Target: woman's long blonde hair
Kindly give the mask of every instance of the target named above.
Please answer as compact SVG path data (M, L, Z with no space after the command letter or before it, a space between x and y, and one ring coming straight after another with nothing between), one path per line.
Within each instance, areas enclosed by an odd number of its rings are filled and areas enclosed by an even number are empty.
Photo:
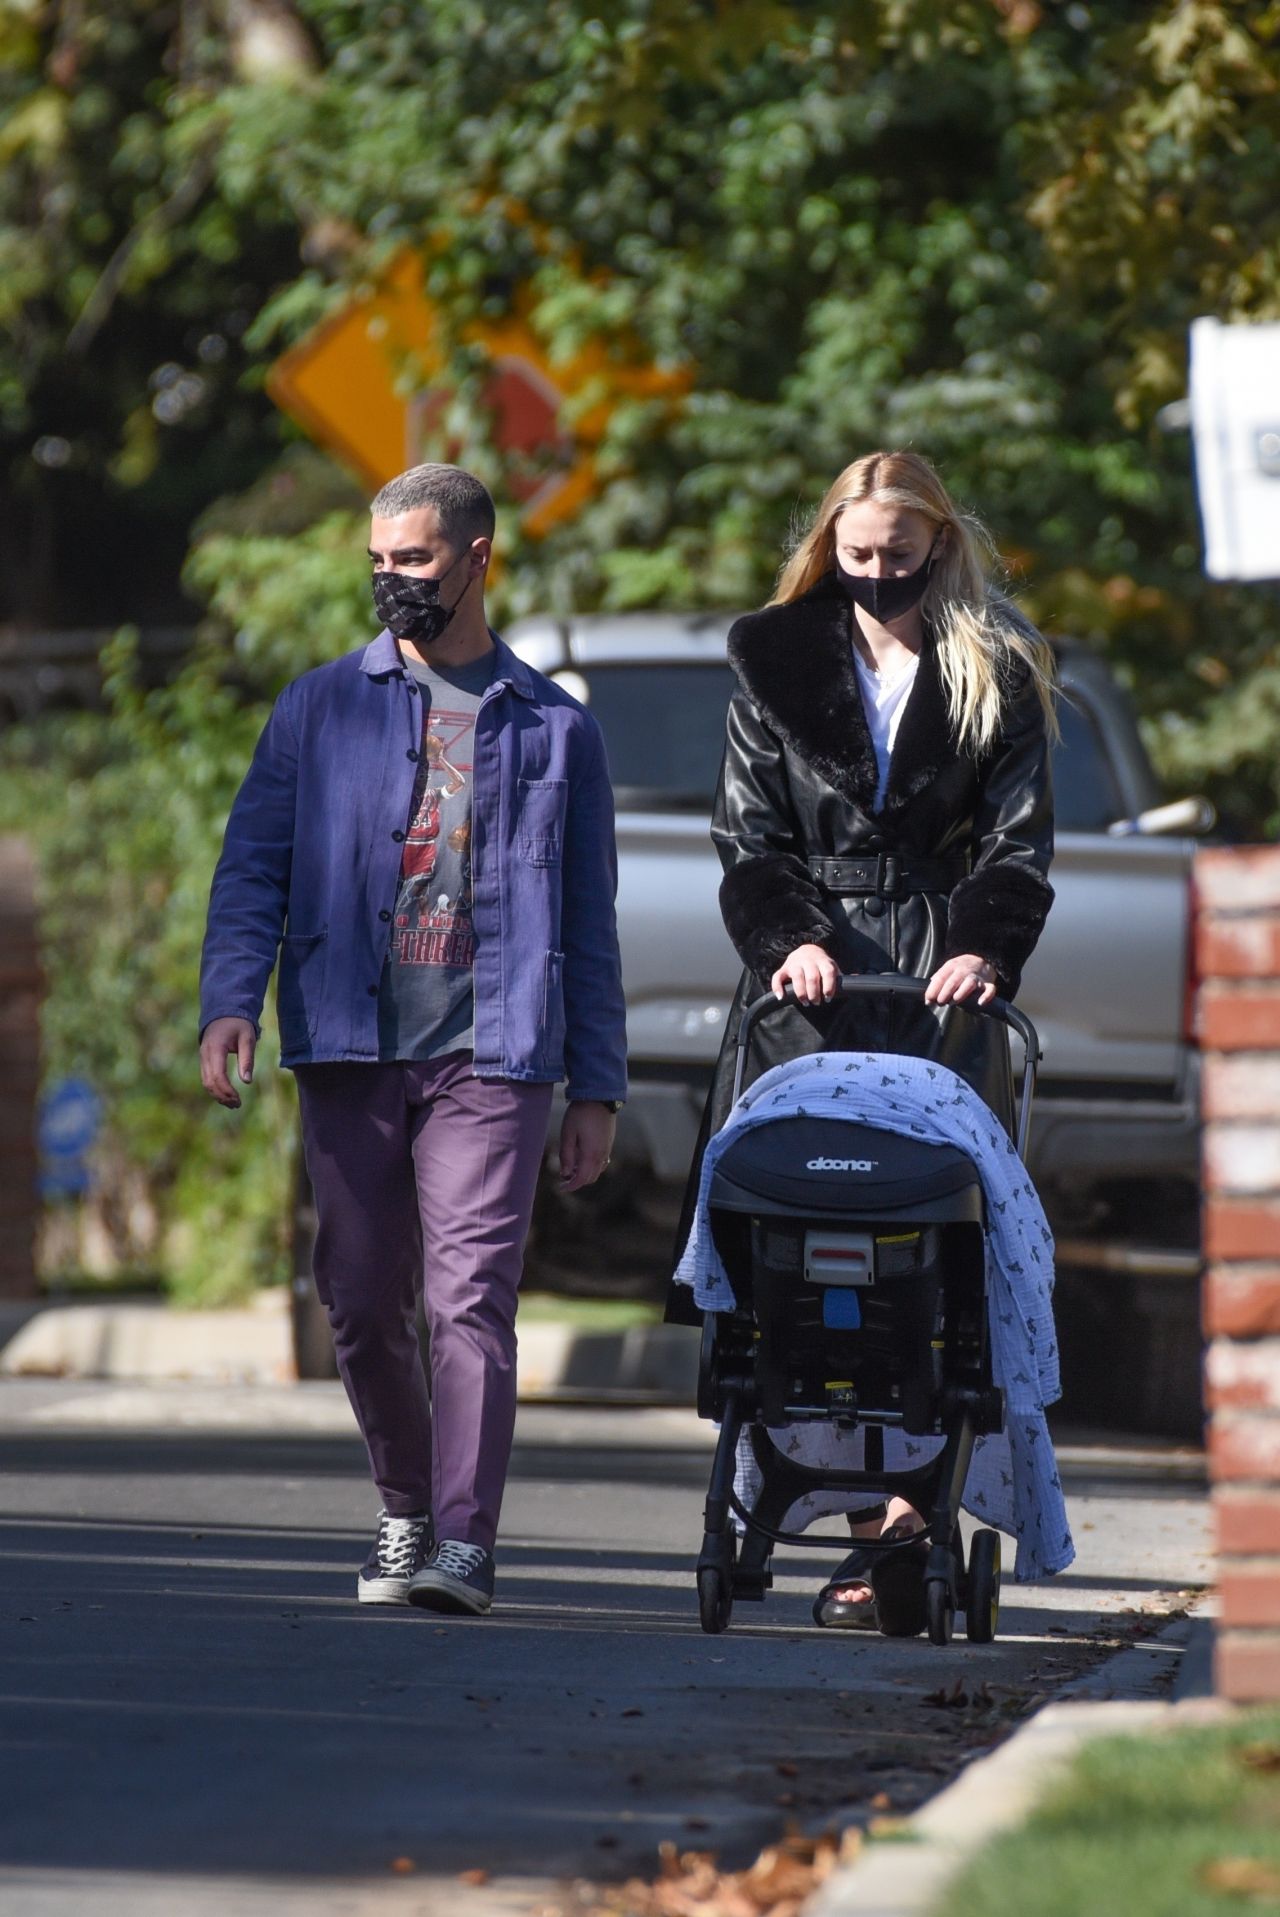
M910 450L866 454L846 468L829 488L811 526L781 570L771 605L788 604L809 590L835 566L836 523L846 506L869 499L917 512L948 535L936 559L920 607L933 636L948 713L960 746L977 755L989 748L998 736L1010 665L1016 660L1026 665L1043 706L1050 737L1057 737L1052 654L1046 642L992 583L993 542L980 521L958 509L930 462Z

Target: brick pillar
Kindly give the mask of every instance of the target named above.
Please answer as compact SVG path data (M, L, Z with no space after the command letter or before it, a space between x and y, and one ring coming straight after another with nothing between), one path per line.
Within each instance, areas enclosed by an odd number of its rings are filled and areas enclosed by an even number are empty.
M1196 858L1199 1033L1204 1055L1204 1321L1208 1347L1209 1454L1219 1564L1222 1613L1215 1660L1218 1693L1237 1702L1280 1701L1280 849L1206 850Z
M41 986L37 943L34 864L29 848L21 838L0 836L0 1298L24 1299L36 1296L35 1242L38 1211L35 1123L39 1062L38 1020Z

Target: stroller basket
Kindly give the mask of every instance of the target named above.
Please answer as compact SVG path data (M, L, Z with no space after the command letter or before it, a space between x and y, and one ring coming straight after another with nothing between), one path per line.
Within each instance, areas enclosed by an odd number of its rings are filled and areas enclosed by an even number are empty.
M708 1632L726 1628L735 1598L762 1599L771 1582L771 1550L778 1541L827 1550L843 1540L784 1531L782 1521L796 1498L817 1488L866 1494L866 1507L849 1518L877 1516L889 1496L902 1496L924 1515L930 1550L924 1573L927 1626L933 1642L949 1641L955 1609L965 1609L969 1639L986 1642L994 1635L999 1585L999 1534L979 1531L967 1569L960 1554L959 1505L976 1436L1003 1429L1003 1397L992 1381L985 1259L985 1200L977 1165L965 1150L843 1118L796 1113L745 1130L718 1158L708 1192L709 1227L734 1289L735 1309L705 1314L698 1411L722 1426L709 1484L697 1578L701 1623ZM862 1469L839 1471L796 1463L773 1444L771 1430L822 1422L864 1431ZM1017 1144L1025 1153L1039 1047L1031 1021L999 999L963 1010L1013 1028L1025 1045ZM941 1440L940 1453L915 1469L885 1472L884 1431ZM738 1438L745 1429L763 1482L752 1511L745 1510L732 1489ZM842 978L840 994L923 997L926 981L892 976ZM750 1030L784 1001L768 995L746 1008L739 1033L734 1095L741 1095ZM860 1541L873 1553L904 1550L903 1542ZM744 1527L740 1541L731 1525L732 1511Z

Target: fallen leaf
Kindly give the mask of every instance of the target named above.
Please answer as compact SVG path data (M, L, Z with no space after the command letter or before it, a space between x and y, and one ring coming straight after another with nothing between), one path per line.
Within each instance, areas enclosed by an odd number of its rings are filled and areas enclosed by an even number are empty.
M775 1764L777 1774L784 1777L793 1778L798 1775L798 1767L793 1763L786 1761L780 1761Z
M1233 1895L1270 1900L1280 1897L1280 1867L1263 1859L1248 1857L1227 1857L1209 1861L1199 1873L1202 1882L1210 1889Z
M412 1874L416 1869L416 1861L408 1856L399 1856L392 1859L390 1863L390 1870L396 1874Z
M1250 1768L1266 1772L1280 1770L1280 1745L1266 1742L1258 1742L1241 1746L1237 1754L1239 1761Z
M879 1841L914 1841L916 1834L908 1819L901 1817L881 1816L870 1819L866 1827L866 1837Z
M784 1898L801 1898L814 1887L812 1867L802 1859L790 1856L782 1846L770 1846L763 1851L745 1875L744 1888L768 1909Z
M884 1812L891 1809L892 1801L889 1793L883 1790L876 1793L870 1800L870 1808L876 1811Z
M458 1873L458 1882L471 1887L479 1887L488 1883L490 1879L490 1873L486 1868L478 1867Z
M961 1708L969 1703L969 1696L962 1679L957 1679L949 1690L945 1685L924 1696L923 1702L937 1708Z
M840 1863L850 1861L861 1844L861 1834L854 1828L837 1837L831 1830L815 1836L794 1830L762 1851L747 1871L720 1872L713 1853L679 1851L670 1841L659 1846L660 1874L652 1884L635 1878L618 1888L608 1887L597 1893L603 1900L592 1907L592 1917L799 1917L810 1896Z

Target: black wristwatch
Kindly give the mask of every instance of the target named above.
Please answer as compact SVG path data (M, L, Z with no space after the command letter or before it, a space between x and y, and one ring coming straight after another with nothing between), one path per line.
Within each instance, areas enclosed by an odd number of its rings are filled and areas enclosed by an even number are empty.
M588 1102L600 1104L612 1115L616 1115L623 1108L624 1100L584 1099L570 1102Z

